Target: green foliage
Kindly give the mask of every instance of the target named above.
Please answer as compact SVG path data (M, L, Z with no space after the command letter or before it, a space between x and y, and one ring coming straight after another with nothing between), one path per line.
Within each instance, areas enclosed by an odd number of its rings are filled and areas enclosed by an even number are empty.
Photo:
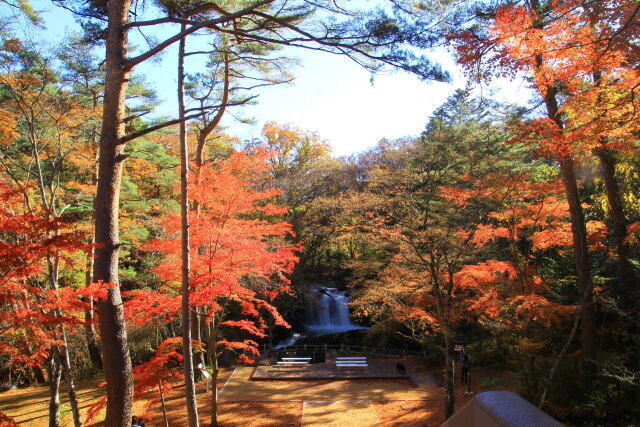
M484 388L499 388L500 385L502 385L502 380L496 376L491 376L493 377L489 377L481 378L478 382L479 385Z
M60 417L61 419L65 419L67 416L71 414L71 409L72 411L70 404L66 403L64 403L60 405Z
M41 26L43 25L43 21L39 13L34 9L29 0L2 0L0 3L5 5L10 8L16 9L21 13L29 20L31 24Z
M553 388L548 407L551 413L576 425L585 424L597 426L626 426L635 425L639 416L637 407L635 403L640 396L637 384L627 383L614 377L598 377L590 387L581 389L576 382L577 378L575 372L565 370L561 374Z
M519 178L512 187L522 191L532 184L557 184L561 169L556 161L541 159L530 147L514 142L514 130L532 114L519 108L472 97L469 91L459 90L434 112L420 137L380 142L368 151L346 158L332 158L327 140L289 124L266 123L261 140L247 147L266 146L273 150L271 175L254 184L258 188L280 187L279 201L290 208L269 221L289 220L305 249L296 271L293 294L273 296L273 302L287 318L301 319L301 282L329 277L342 280L352 295L353 316L373 329L301 341L319 343L420 349L439 362L447 344L463 342L475 363L509 373L522 394L535 403L546 385L544 381L568 335L574 306L579 302L575 264L571 250L557 235L570 235L569 220L541 205L542 220L518 228L517 218L504 212L522 210L531 200L468 194L499 179ZM497 2L449 2L399 3L326 20L336 3L283 2L263 5L259 13L275 15L273 20L257 14L207 29L207 68L189 73L186 91L191 107L206 111L189 124L190 145L204 135L204 164L229 158L241 141L216 129L204 130L229 108L254 104L256 87L290 82L295 61L278 56L283 45L309 43L300 31L293 38L287 29L294 25L323 39L313 49L346 52L375 74L387 62L426 78L446 81L449 76L415 49L433 46L439 30L429 31L425 20L440 12L467 30L470 41L488 34ZM48 211L90 234L105 74L103 58L97 56L95 47L104 42L107 1L53 1L83 13L84 35L73 35L51 55L10 33L11 25L3 15L0 60L0 107L2 180L21 192L29 209L43 197L51 201ZM609 202L596 159L578 152L581 199L588 224L603 223L606 234L589 233L589 247L597 317L599 356L594 383L576 385L582 369L578 343L569 343L550 388L546 409L572 424L633 425L640 419L638 312L622 304ZM175 129L166 128L126 143L120 203L121 239L119 277L125 290L155 290L171 287L150 272L162 262L158 253L140 251L146 242L167 237L161 221L178 210L174 187L179 175ZM640 159L636 134L626 134L625 151L613 151L615 174L627 226L640 222ZM252 5L251 0L223 0L205 13L190 15L194 8L214 4L192 0L156 0L145 5L144 14L129 14L133 23L143 16L166 15L168 22L188 13L191 24ZM127 89L124 125L128 133L150 128L168 118L150 119L160 100L141 75L133 75ZM179 320L129 328L130 347L135 363L149 359L160 342L178 330ZM75 289L84 286L86 255L79 251L60 262L59 287ZM524 279L516 293L511 270L485 268L491 262L508 260L520 276L535 277L536 291L525 291ZM2 4L38 25L43 22L27 0L0 0ZM77 372L87 372L82 333L69 340ZM463 286L454 278L467 266L486 280L475 288ZM629 234L630 262L640 275L638 234ZM545 302L556 304L535 319L526 319L526 306ZM531 236L545 231L560 243L537 248ZM504 386L506 378L499 375L480 378L482 387ZM627 61L637 57L633 36L624 42ZM244 308L235 300L224 314L239 319ZM251 290L261 288L263 279L239 281ZM481 245L470 236L500 228L502 234L487 232ZM41 278L25 278L24 286L45 286ZM567 83L554 85L563 98L571 95ZM241 334L221 328L219 338L239 338ZM550 13L558 2L539 4L543 13ZM607 2L612 11L629 2ZM36 176L44 182L42 192L33 184ZM549 192L554 198L562 212L564 199ZM522 298L512 305L505 301L512 294ZM127 46L131 57L144 48ZM596 2L580 5L594 12ZM487 289L495 293L478 303ZM575 119L576 114L563 110L559 113ZM557 229L544 229L556 219Z

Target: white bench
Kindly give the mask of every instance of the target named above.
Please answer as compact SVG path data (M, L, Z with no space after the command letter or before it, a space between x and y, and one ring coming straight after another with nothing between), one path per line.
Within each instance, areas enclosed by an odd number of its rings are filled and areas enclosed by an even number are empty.
M368 367L367 358L362 356L360 357L336 357L336 369L345 368L362 368L366 370Z
M302 367L307 365L311 362L311 358L309 357L301 358L297 358L291 357L293 358L283 358L282 361L277 361L276 364L278 368L283 367Z

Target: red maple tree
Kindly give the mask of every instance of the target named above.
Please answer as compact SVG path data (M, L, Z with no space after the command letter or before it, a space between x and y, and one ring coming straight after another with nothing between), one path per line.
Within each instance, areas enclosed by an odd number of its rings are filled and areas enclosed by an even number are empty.
M635 23L638 3L624 0L609 2L587 2L580 0L560 2L550 0L542 2L511 3L497 7L494 25L484 32L467 29L451 32L450 39L455 43L459 60L475 78L487 81L497 76L513 77L520 73L531 79L545 109L544 116L518 124L517 141L536 146L540 154L557 162L562 175L572 223L571 230L577 281L583 303L581 327L583 378L588 380L595 370L596 350L592 273L589 258L588 230L580 197L575 167L586 156L596 156L601 166L611 220L609 232L616 241L617 260L622 286L630 295L635 291L633 270L628 259L627 221L615 177L615 151L634 149L631 136L638 130L636 88L640 82L637 70L637 50L627 40L638 32Z
M60 344L59 325L75 326L85 324L81 314L88 307L88 299L104 297L109 286L100 283L77 289L70 288L50 289L46 280L46 259L55 255L63 262L72 263L70 254L87 248L77 242L84 241L79 232L75 231L73 225L34 208L29 209L25 206L24 191L12 189L0 182L0 232L4 236L0 243L0 304L10 309L0 311L0 324L4 325L0 332L0 353L10 358L16 368L27 366L41 369L42 364L51 354L52 347Z
M204 319L208 332L207 352L213 368L213 384L218 374L217 358L222 348L235 353L239 361L248 362L258 354L258 342L248 337L265 338L269 322L278 326L289 327L272 303L276 296L288 290L289 281L286 275L291 272L298 259L296 253L301 246L289 243L287 238L293 234L291 225L281 220L286 210L270 202L280 191L265 188L264 180L270 169L269 152L257 148L253 153L237 152L222 162L197 168L198 178L191 180L189 191L198 208L189 211L191 262L190 305L205 315ZM165 259L154 271L166 282L160 291L136 291L127 294L130 298L124 306L131 319L138 323L174 318L180 310L178 285L181 278L180 216L171 214L164 223L166 237L149 243L145 249L162 253ZM215 420L217 409L214 386L212 416Z

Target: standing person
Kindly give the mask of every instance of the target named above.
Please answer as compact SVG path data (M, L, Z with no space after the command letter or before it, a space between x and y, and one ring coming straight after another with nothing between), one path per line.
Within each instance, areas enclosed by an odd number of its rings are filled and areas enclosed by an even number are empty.
M469 376L470 360L466 353L465 353L463 349L460 356L461 366L462 367L461 382L463 384L467 384L469 380Z

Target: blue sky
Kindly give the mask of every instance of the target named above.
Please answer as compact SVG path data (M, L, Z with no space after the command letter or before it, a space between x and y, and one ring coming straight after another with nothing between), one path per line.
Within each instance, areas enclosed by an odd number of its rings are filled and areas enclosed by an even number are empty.
M442 50L432 53L432 57L453 75L453 83L422 82L414 76L404 72L395 72L377 75L373 84L369 83L371 74L345 57L300 49L286 49L283 54L299 58L300 65L292 71L296 79L292 85L264 88L259 92L258 105L243 108L241 116L255 118L256 125L240 124L228 114L223 122L230 134L246 139L259 138L262 125L268 120L294 124L305 130L315 131L330 142L336 155L343 155L361 151L375 144L382 138L392 139L419 134L428 121L430 114L458 88L464 87L465 81L449 54ZM143 64L136 69L136 73L145 75L146 79L157 91L163 103L157 112L167 115L175 115L176 107L175 46L166 50L158 60ZM33 0L34 7L43 12L46 29L38 34L52 46L63 39L69 31L80 31L71 14L45 0ZM524 96L522 83L507 84L503 81L501 87L507 87L498 96L514 101ZM131 38L133 43L142 43L135 35Z

